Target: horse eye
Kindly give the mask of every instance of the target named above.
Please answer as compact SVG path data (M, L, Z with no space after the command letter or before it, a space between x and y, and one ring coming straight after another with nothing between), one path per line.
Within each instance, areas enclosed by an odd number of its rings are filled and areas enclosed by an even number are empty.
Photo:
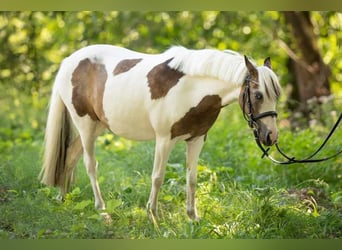
M263 97L262 93L258 92L256 93L255 94L255 98L258 100L262 100L263 98Z

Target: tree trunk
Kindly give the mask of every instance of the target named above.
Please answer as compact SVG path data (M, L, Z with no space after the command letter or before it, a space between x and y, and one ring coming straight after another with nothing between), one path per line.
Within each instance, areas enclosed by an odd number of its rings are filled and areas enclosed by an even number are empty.
M331 94L329 80L330 70L327 65L324 64L317 45L318 38L314 32L314 27L311 21L309 12L297 12L292 11L288 12L283 12L286 24L288 25L290 33L290 49L295 52L290 58L288 66L289 71L292 75L291 84L293 88L289 98L294 101L288 103L291 110L299 112L303 114L305 118L309 118L310 110L308 103L309 100L316 100L319 104L321 101L323 96L328 96Z

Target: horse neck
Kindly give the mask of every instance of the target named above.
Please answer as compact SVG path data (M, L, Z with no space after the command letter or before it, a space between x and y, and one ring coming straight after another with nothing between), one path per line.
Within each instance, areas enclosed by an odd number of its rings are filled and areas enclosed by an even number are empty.
M226 92L222 99L222 106L226 106L238 100L241 90L241 86L237 86L237 87L233 89L228 92Z
M238 100L241 90L242 84L229 82L217 79L218 78L204 77L196 77L194 78L190 77L191 81L197 82L196 83L197 87L196 85L195 89L200 92L205 93L212 95L216 95L215 94L219 95L222 99L222 106L225 106L234 102Z

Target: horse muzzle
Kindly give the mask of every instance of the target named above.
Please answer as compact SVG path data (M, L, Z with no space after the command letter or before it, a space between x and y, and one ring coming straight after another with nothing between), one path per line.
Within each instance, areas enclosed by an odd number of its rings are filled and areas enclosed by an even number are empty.
M263 122L259 121L258 122L258 129L257 127L258 138L261 143L266 146L271 146L276 143L277 143L278 137L278 133L276 129L269 129Z

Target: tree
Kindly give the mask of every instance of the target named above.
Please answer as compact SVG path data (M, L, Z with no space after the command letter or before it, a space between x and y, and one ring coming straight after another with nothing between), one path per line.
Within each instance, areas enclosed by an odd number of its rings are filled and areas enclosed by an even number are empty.
M308 118L310 113L308 101L313 99L320 103L322 99L322 97L331 95L329 77L331 72L328 66L323 61L318 44L318 37L314 31L314 26L310 18L310 12L303 12L287 11L282 13L285 18L285 22L288 26L289 32L290 47L286 47L289 57L288 69L292 76L291 83L293 88L289 98L296 101L294 102L289 102L290 109L294 111L299 111L304 114L304 117Z

